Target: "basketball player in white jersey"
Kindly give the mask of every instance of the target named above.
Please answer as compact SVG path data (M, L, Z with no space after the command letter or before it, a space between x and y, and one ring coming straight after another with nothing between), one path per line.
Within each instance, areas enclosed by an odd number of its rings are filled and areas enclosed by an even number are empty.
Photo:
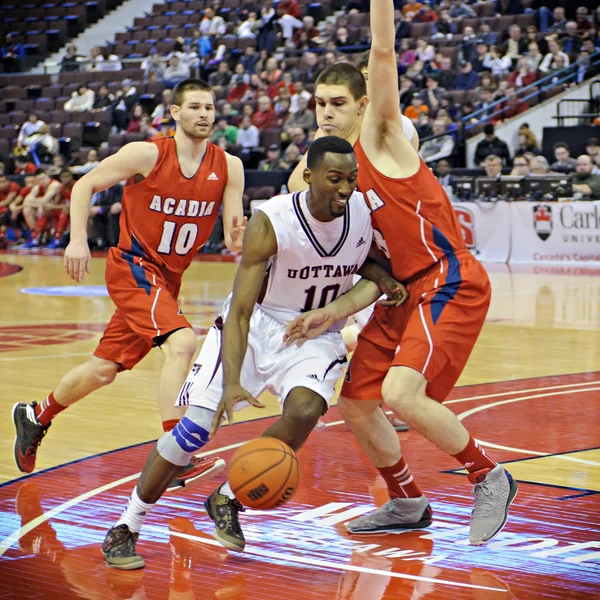
M189 406L186 414L176 427L160 439L147 462L125 512L107 535L102 548L107 565L121 569L143 568L144 562L134 549L143 520L173 479L216 431L225 413L232 424L233 410L247 405L264 406L256 399L264 390L270 390L283 405L281 418L263 434L281 440L296 450L302 446L334 395L334 388L346 365L346 348L340 332L345 322L335 323L322 335L299 348L286 346L284 340L285 326L301 313L330 303L353 287L353 276L358 272L373 281L361 280L356 287L364 306L384 293L390 297L389 303L399 305L407 299L406 289L375 262L367 259L373 236L369 209L362 195L356 192L357 163L352 146L338 136L321 137L310 146L304 177L309 186L308 191L276 197L261 205L246 227L241 264L236 275L233 291L225 303L222 314L208 334L198 358L181 390L178 405ZM246 544L237 515L243 508L225 482L205 501L205 508L215 523L215 537L227 548L241 552Z

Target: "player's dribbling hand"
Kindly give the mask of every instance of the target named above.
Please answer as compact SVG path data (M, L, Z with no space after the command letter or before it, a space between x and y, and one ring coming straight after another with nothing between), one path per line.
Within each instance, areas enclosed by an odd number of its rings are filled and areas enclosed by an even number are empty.
M91 255L86 238L82 240L71 240L65 251L64 258L64 265L68 275L74 280L78 282L82 282L84 278L85 272L90 273Z
M301 314L288 324L284 336L284 341L288 347L296 343L299 347L306 341L317 337L329 329L334 322L334 318L324 309L316 309L311 311Z
M380 289L386 296L386 300L378 300L377 305L390 307L399 306L405 303L409 297L409 292L405 286L390 276L385 276L380 279L379 284Z
M213 437L219 427L224 414L226 415L229 425L233 424L233 409L236 404L240 402L246 402L258 408L264 408L264 405L255 398L249 392L239 385L226 385L223 390L222 396L211 426L209 437Z

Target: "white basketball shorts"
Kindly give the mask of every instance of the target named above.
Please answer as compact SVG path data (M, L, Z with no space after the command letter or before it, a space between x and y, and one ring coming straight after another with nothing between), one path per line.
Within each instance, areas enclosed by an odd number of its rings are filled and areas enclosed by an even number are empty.
M267 389L276 396L282 405L293 388L304 387L312 390L323 398L328 407L334 394L336 383L343 374L347 365L345 344L340 333L330 332L306 342L300 347L295 345L287 347L283 340L285 325L270 316L257 305L250 320L248 345L241 372L240 385L256 398ZM220 317L209 331L199 354L181 390L176 405L181 406L194 405L216 411L222 395L223 377L221 358L222 336L222 320ZM234 409L239 410L245 407L248 403L238 403Z

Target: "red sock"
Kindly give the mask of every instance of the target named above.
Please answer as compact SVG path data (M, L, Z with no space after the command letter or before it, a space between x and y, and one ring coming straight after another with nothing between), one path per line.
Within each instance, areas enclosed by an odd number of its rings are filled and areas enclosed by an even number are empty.
M69 222L69 213L61 213L58 218L57 223L55 230L55 239L60 240L66 229Z
M490 459L472 436L471 435L467 446L460 452L452 456L465 466L469 473L474 473L483 469L492 469L498 465Z
M49 424L53 418L68 407L58 404L55 399L52 391L43 402L35 407L35 412L39 423L45 426Z
M416 498L422 496L423 494L414 481L411 473L402 456L397 463L391 467L379 468L378 470L386 482L388 487L390 498Z
M177 419L173 419L171 420L167 420L162 422L163 429L165 433L172 431L178 423L180 421Z
M48 217L44 215L37 218L35 226L35 230L32 234L32 239L39 240L41 236L44 232L48 224Z

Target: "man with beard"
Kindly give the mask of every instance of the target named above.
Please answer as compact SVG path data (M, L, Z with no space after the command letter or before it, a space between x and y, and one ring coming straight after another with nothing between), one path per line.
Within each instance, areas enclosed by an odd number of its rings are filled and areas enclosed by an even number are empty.
M14 452L17 467L26 474L34 471L37 448L56 415L95 390L112 383L119 372L132 369L156 345L164 352L164 363L159 376L158 397L164 431L173 430L183 412L174 405L196 350L196 337L191 325L179 310L177 299L183 274L211 233L222 204L225 242L231 251L240 251L246 221L243 217L242 202L244 175L241 161L209 142L215 115L215 98L210 86L201 80L187 79L175 88L170 112L177 125L174 137L131 143L103 161L75 184L71 196L71 240L65 252L64 266L71 279L81 283L92 262L86 236L92 196L124 180L119 245L109 250L106 268L106 282L109 294L117 308L91 360L69 371L42 402L16 403L13 409L16 437ZM221 459L204 461L193 458L184 473L169 485L171 492L225 465Z

